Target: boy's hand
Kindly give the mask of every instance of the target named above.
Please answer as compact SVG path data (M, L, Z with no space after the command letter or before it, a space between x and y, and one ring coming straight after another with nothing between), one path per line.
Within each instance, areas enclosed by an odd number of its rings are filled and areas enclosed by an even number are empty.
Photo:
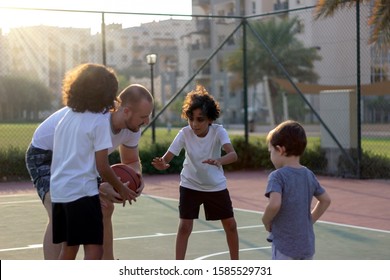
M216 159L208 159L201 162L204 163L217 166L217 167L221 167L222 165L220 161Z
M156 169L161 170L165 170L171 166L165 162L164 158L156 157L152 160L152 163L151 163Z

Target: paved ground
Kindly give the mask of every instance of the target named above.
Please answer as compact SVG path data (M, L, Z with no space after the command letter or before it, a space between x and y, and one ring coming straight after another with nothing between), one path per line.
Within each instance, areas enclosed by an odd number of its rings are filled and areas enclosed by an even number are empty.
M338 223L343 223L357 226L368 227L377 229L390 230L390 181L384 180L365 180L347 179L319 176L319 181L328 191L332 199L332 203L328 210L320 220ZM264 171L251 171L241 172L227 172L226 175L228 179L228 188L232 197L234 207L259 211L264 211L267 200L264 195L268 172ZM178 175L161 175L157 176L149 176L145 177L147 185L144 193L151 194L157 194L174 198L178 198Z
M331 177L319 176L319 181L327 190L331 196L332 200L331 206L321 219L325 221L339 223L385 230L390 230L390 180L368 180L346 179ZM238 208L247 209L257 211L264 211L267 200L264 195L268 172L264 171L241 171L237 172L225 172L228 179L228 186L233 202L233 207ZM145 180L146 186L144 192L146 194L172 198L178 198L178 189L179 175L173 175L146 175ZM30 182L10 182L8 183L0 183L0 195L30 192L35 192L35 190Z
M341 179L328 177L318 177L333 199L331 206L315 227L316 235L316 260L390 260L388 245L390 241L390 181ZM177 227L177 204L179 175L145 176L146 188L142 197L130 207L117 207L113 216L115 256L122 260L169 260L174 258L173 251ZM12 183L0 183L0 203L2 215L0 217L0 260L43 260L42 245L42 237L47 219L46 214L30 182L14 182ZM270 244L264 239L268 235L261 224L261 215L267 202L264 193L268 173L264 171L226 172L237 221L240 240L240 259L245 260L270 260ZM188 250L188 259L229 259L224 233L219 222L205 221L202 212L195 224ZM80 252L78 259L84 257Z

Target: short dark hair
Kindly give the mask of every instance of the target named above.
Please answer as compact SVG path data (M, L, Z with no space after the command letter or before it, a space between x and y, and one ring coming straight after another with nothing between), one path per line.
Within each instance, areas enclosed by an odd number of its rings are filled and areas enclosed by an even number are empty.
M290 155L298 156L302 155L306 147L307 143L307 139L305 131L301 124L295 121L291 120L287 120L279 124L275 129L271 130L267 136L267 143L270 143L272 146L277 147L275 146L285 147L286 156L292 156Z
M103 65L97 64L87 63L80 65L66 73L65 77L63 80L62 95L63 103L74 111L77 112L83 112L88 111L96 113L102 112L106 112L111 109L114 108L118 89L118 81L116 76L114 70Z
M196 109L201 109L203 115L207 117L210 120L215 121L219 117L220 113L220 108L219 104L207 91L202 85L197 85L195 89L187 94L182 107L182 115L181 113L182 118L191 120L193 116L193 111Z

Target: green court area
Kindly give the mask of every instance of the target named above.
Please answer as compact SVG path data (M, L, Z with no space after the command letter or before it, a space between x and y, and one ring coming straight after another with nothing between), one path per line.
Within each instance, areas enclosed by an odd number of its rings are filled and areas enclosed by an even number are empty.
M142 195L134 205L123 207L118 204L113 216L114 232L114 245L115 257L122 260L174 260L174 248L176 232L178 221L177 200L154 196ZM46 221L46 213L35 193L31 192L26 194L8 195L0 195L0 260L43 260L42 247L42 239ZM390 260L390 231L378 230L332 223L319 222L315 224L316 240L316 260ZM240 258L244 260L269 260L271 256L271 246L266 240L267 234L261 223L261 212L244 209L235 209L235 214L238 225L240 244ZM190 238L186 259L214 260L225 260L229 259L225 236L220 222L206 222L202 213L201 218L194 223L194 229ZM83 259L82 248L77 258Z

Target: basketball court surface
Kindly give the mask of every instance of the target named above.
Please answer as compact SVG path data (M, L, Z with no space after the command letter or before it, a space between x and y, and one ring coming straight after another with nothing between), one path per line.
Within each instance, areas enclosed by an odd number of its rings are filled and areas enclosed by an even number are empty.
M332 199L332 204L319 222L315 223L316 243L316 260L390 260L390 182L385 180L366 180L344 179L318 176L319 181L328 191ZM113 217L114 233L114 246L115 258L123 260L173 260L175 240L178 221L178 192L179 175L148 175L144 177L146 187L142 196L138 198L137 202L123 207L117 203ZM43 260L42 239L47 220L45 211L31 183L27 182L13 182L9 183L0 183L0 225L1 229L0 242L0 260ZM226 172L228 186L234 206L240 241L240 260L269 260L271 256L271 244L266 241L267 234L261 222L261 217L267 201L264 195L268 172L264 171L242 171L238 172ZM194 222L194 228L189 240L186 259L211 260L228 260L229 256L224 232L219 221L206 221L201 210L200 219ZM83 259L83 252L81 248L77 259Z

